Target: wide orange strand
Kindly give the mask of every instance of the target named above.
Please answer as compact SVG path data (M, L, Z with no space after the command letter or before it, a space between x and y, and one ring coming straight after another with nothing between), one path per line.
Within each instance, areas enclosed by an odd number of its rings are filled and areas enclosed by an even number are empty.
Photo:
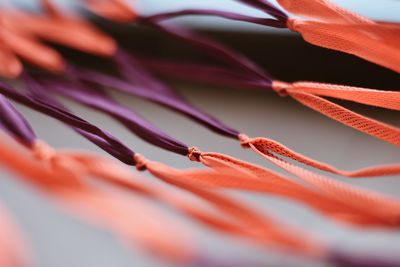
M114 161L90 154L72 150L54 153L55 151L42 142L37 142L33 148L34 156L38 161L36 165L26 152L22 153L9 144L5 145L0 154L0 160L7 164L13 170L25 176L44 190L73 212L85 217L93 223L104 225L111 228L123 239L129 241L134 240L160 255L182 260L192 257L189 245L183 240L177 242L175 235L183 236L175 231L184 231L184 226L174 227L175 223L170 221L171 229L165 229L155 222L170 220L150 207L147 212L147 206L137 201L130 204L128 199L121 196L110 190L96 190L88 186L83 178L96 177L101 180L110 182L121 187L136 191L143 187L128 178L133 175L122 166ZM320 255L324 253L321 245L298 229L294 230L289 227L219 193L187 183L184 173L159 163L145 164L156 177L190 192L212 204L221 215L217 216L192 206L187 199L161 193L156 190L147 188L141 192L150 196L157 196L175 208L215 229L252 240L265 245L272 245L309 255ZM201 174L205 176L212 175L210 171ZM0 139L0 144L7 142ZM149 219L156 224L148 223ZM94 207L102 206L100 210ZM213 176L218 179L218 175ZM144 231L139 229L149 229Z
M300 82L290 83L274 81L271 87L281 95L288 95L305 105L325 115L346 125L396 145L400 146L400 128L398 128L359 114L330 101L319 96L320 95L342 99L364 104L396 110L400 110L400 93L393 91L381 91L356 87L309 82Z
M37 143L34 147L34 154L13 144L13 142L1 135L0 142L1 146L0 153L0 161L8 168L30 183L34 184L41 190L45 192L70 212L78 215L97 225L109 228L130 245L138 244L158 255L180 261L190 260L193 255L191 243L186 235L185 227L168 217L148 201L143 199L124 196L114 190L97 188L84 179L90 177L81 164L78 163L71 158L60 155L53 155L54 151L42 143ZM158 223L162 221L168 223L168 229Z
M400 73L400 57L399 44L400 38L398 34L400 28L398 24L394 23L382 23L376 22L339 6L327 0L278 0L278 3L286 10L291 13L308 19L306 20L295 18L288 19L288 26L292 31L299 32L306 41L315 45L347 53L352 54Z
M2 206L0 206L0 266L19 267L25 267L32 266L32 260L25 241L22 237L19 230L16 227L16 225Z

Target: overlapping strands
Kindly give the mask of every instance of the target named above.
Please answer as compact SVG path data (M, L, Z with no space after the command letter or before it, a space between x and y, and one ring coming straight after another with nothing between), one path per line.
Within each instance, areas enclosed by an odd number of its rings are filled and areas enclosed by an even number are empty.
M24 145L20 146L2 135L0 139L0 161L5 165L41 190L69 211L96 224L101 223L130 244L137 244L158 255L176 262L199 262L203 256L193 246L193 242L184 226L156 206L150 199L154 199L219 232L247 239L262 245L272 245L309 256L314 256L350 265L352 261L299 230L257 210L237 199L221 193L219 189L242 190L277 195L305 204L331 219L356 226L375 226L398 227L400 222L400 200L355 187L315 173L287 161L288 158L324 171L348 177L373 177L400 173L400 165L379 166L355 171L345 171L301 155L273 140L265 138L251 138L197 108L167 85L153 76L150 70L180 78L211 83L274 91L283 96L290 96L305 105L349 126L396 145L400 145L400 129L353 112L320 96L337 98L400 111L400 94L396 92L310 82L288 83L276 80L246 57L215 41L200 36L185 28L162 24L164 20L183 15L211 15L280 28L287 27L302 34L306 40L317 45L354 54L398 72L399 63L397 42L399 30L397 24L375 22L323 0L307 0L277 1L285 10L308 19L292 19L265 0L236 0L271 15L274 18L256 18L235 13L211 10L183 10L144 17L139 15L120 0L79 1L84 7L106 18L121 22L137 21L175 37L216 57L231 67L221 67L138 58L120 48L114 40L83 19L60 12L48 0L41 0L45 14L27 14L16 10L1 13L0 28L0 75L19 78L25 86L26 91L18 90L6 83L0 82L0 128ZM238 140L241 146L250 149L304 182L297 182L277 172L221 154L201 151L197 148L188 146L165 133L132 110L114 101L103 87L110 87L162 105L188 117L221 135ZM207 169L180 170L152 161L133 151L109 133L74 114L55 98L55 93L110 115L133 133L151 144L202 163ZM8 98L61 121L117 159L142 171L147 170L154 176L174 187L142 180L126 166L102 156L75 150L55 150L36 138L30 125L6 98ZM107 58L123 78L119 78L73 65L40 39L61 44ZM0 264L12 261L12 266L27 266L25 262L14 264L18 252L16 244L4 242L4 249L8 254L0 253ZM19 57L54 73L39 73L23 70ZM91 181L106 182L108 187L95 187ZM128 190L129 196L119 194L116 188Z
M278 4L287 11L297 16L296 18L289 17L284 13L266 0L236 0L236 1L252 7L270 15L274 19L247 16L241 14L217 10L212 10L190 9L164 13L151 16L150 19L159 21L174 17L188 15L206 15L217 16L225 18L279 28L288 28L293 31L301 34L305 41L315 45L351 54L398 72L400 71L400 60L398 44L399 42L400 24L396 23L384 22L375 21L355 13L339 6L327 0L277 0Z
M127 219L121 220L121 216L112 217L110 222L100 217L109 214L106 207L110 206L113 212L128 210L129 202L118 207L117 197L110 192L98 192L90 187L86 181L90 175L131 191L137 191L168 203L175 208L213 228L256 241L263 244L276 244L307 253L315 253L317 247L298 232L290 231L275 220L264 216L244 205L209 189L198 187L196 183L187 180L186 177L202 180L206 177L213 179L223 179L226 175L208 171L180 171L155 162L148 161L138 154L134 156L138 169L145 165L152 174L166 182L190 192L206 201L224 216L216 216L209 212L205 211L176 194L165 192L155 186L151 187L129 180L133 175L130 170L102 157L87 153L76 151L55 151L42 142L35 140L33 132L21 115L14 109L6 99L2 97L3 116L9 120L1 124L4 128L15 136L21 136L21 140L30 149L35 160L29 159L29 154L24 156L24 161L18 161L19 154L10 145L4 144L2 161L7 163L7 166L30 179L34 183L68 207L81 211L95 221L100 220L120 234L123 239L130 239L134 237L155 251L170 257L177 258L187 257L186 249L179 249L180 245L187 246L179 243L173 246L168 242L176 242L173 238L161 233L147 236L146 232L153 233L151 230L137 233L127 229L122 223L133 224ZM145 207L141 214L155 222L159 222L149 209L148 214ZM105 207L100 215L94 208L99 205ZM25 162L32 162L31 166L24 167ZM64 111L60 111L58 115L62 118ZM89 201L82 204L83 198ZM170 233L172 229L164 229ZM32 108L38 105L32 103ZM149 222L143 218L143 223ZM136 228L143 229L143 225ZM139 224L140 218L136 218Z

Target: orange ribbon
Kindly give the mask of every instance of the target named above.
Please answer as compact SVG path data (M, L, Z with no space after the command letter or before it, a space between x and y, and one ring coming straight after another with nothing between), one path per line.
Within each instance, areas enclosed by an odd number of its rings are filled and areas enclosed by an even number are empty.
M40 15L24 13L13 10L9 10L0 14L0 59L5 59L0 62L0 75L13 78L19 75L23 69L17 57L21 58L51 71L59 72L64 69L65 63L62 57L57 51L42 43L40 39L64 45L89 53L102 56L110 56L114 54L117 49L117 44L113 39L83 19L64 14L60 12L47 0L41 0L42 4L45 10L45 14ZM121 6L120 1L102 1L111 6L116 5ZM128 8L126 6L125 13Z
M89 10L105 18L119 22L131 22L135 20L139 15L127 4L121 0L86 0L86 5Z
M105 164L109 167L119 166L115 162L110 166L108 160L96 158L97 165L89 166L80 163L68 152L56 153L44 143L38 142L33 148L34 156L20 146L16 147L9 139L0 138L1 149L0 154L0 160L4 165L36 185L69 211L82 217L97 225L105 226L117 234L121 239L127 241L130 245L138 243L159 256L166 257L173 260L183 261L190 260L193 256L191 243L186 235L185 227L168 217L149 201L133 195L128 197L120 192L95 186L88 181L96 168ZM164 222L168 225L167 229L160 222ZM119 171L113 167L112 171ZM101 173L97 169L97 174Z
M56 152L43 142L36 142L32 149L36 163L26 151L22 151L0 138L1 149L0 154L0 160L16 172L24 176L44 190L72 212L77 213L94 223L104 225L110 228L125 240L138 242L159 255L166 256L173 259L184 260L190 259L193 255L182 233L184 227L178 225L138 198L133 202L114 191L104 189L100 190L89 186L87 179L93 177L120 187L138 192L150 197L156 197L193 218L220 231L246 238L262 244L272 245L309 255L322 255L321 245L301 231L293 229L252 209L217 192L188 183L186 173L166 166L160 163L148 161L136 154L135 159L138 163L137 168L147 168L153 175L165 181L189 192L206 201L216 208L214 216L208 209L204 210L189 201L187 197L181 197L176 194L167 194L164 189L158 189L153 185L145 185L132 180L133 176L129 169L111 160L91 154L74 151L62 151ZM210 171L199 171L200 176L217 178L224 176ZM168 229L161 225L160 221L167 222ZM177 235L183 239L176 241Z
M303 82L287 83L278 81L274 81L271 87L281 95L288 95L305 105L325 115L346 125L376 137L396 145L400 146L400 129L398 128L351 111L326 99L319 97L319 95L337 98L364 104L396 110L400 110L400 92L392 91L383 91L356 87L309 82Z
M355 55L364 59L375 63L400 73L400 56L399 45L400 39L399 34L400 26L395 23L384 23L376 22L332 3L327 0L278 0L278 3L286 10L291 13L309 19L306 20L295 18L288 19L287 25L292 31L299 32L307 42L319 46Z
M25 241L23 239L19 231L16 227L16 225L10 217L4 208L0 206L0 262L0 266L19 267L26 267L31 266L32 260Z
M251 139L245 135L241 135L240 139L243 146L247 146L271 162L304 181L308 184L319 190L331 198L357 209L367 216L372 216L361 223L364 224L384 224L398 227L400 220L400 201L396 199L389 197L367 190L360 189L318 174L312 172L298 166L296 166L273 154L273 152L283 156L291 158L306 164L323 170L341 174L346 174L355 176L362 175L381 175L393 171L399 172L399 166L393 166L378 168L370 170L364 170L346 173L342 173L331 166L323 164L300 155L273 141L265 138L257 138Z

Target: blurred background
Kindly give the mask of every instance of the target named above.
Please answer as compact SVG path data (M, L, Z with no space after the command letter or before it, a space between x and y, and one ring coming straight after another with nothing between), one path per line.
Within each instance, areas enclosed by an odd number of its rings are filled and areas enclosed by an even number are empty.
M313 111L289 98L283 98L271 92L250 92L165 79L195 105L220 119L227 124L251 136L261 136L274 139L300 153L343 169L351 170L374 165L399 162L400 156L399 148L345 126ZM312 46L303 42L300 37L287 31L206 17L189 17L173 21L193 27L203 34L220 40L250 57L276 77L285 81L309 80L385 89L398 90L400 83L399 75L349 55L345 55ZM36 190L16 180L5 169L1 169L0 180L0 197L20 224L36 257L37 267L169 266L165 263L142 252L138 248L133 252L104 229L96 228L61 211ZM283 220L312 231L332 247L357 254L400 255L400 231L376 228L370 229L356 229L331 222L301 204L276 197L241 192L236 195ZM203 151L220 152L279 171L277 168L250 151L244 150L235 141L216 135L186 118L147 101L112 92L118 101L136 111L172 136L191 146L195 145ZM306 259L272 250L268 252L262 248L240 240L227 237L205 228L185 218L178 217L195 232L196 247L206 255L210 255L223 259L230 259L233 255L244 262L266 266L329 266L324 262L312 262ZM122 45L140 56L156 56L202 62L210 60L200 52L157 32L132 25L117 26L92 16L93 21L116 38ZM102 114L72 102L62 100L78 115L112 133L130 147L151 159L179 168L196 167L200 166L184 158L150 145L130 133L117 122ZM33 126L37 136L57 148L80 148L104 153L71 130L60 123L22 106L15 104ZM155 0L137 0L139 9L147 14L192 7L211 8L244 12L253 15L264 15L259 12L229 0L186 1L182 0L159 1ZM400 21L400 2L389 0L364 1L360 0L334 0L339 4L377 20ZM331 175L336 179L400 198L400 176L368 179L347 179ZM400 113L343 102L345 107L400 127ZM101 60L62 48L63 53L84 65L96 65ZM35 8L35 0L12 0L29 8ZM68 5L67 1L57 1L62 5Z

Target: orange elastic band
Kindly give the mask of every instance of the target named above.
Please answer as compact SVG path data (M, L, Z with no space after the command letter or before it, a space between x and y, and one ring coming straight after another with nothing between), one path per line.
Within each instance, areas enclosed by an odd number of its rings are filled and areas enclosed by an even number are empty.
M326 0L278 0L278 3L286 10L296 15L307 18L307 20L292 18L287 21L288 28L295 32L299 32L307 42L323 47L355 55L362 58L398 72L400 72L400 62L399 43L400 39L398 33L400 28L398 24L392 23L379 23L343 8Z
M29 252L25 241L16 226L16 225L2 206L0 206L0 262L0 266L21 267L27 267L32 265L32 260L30 252Z
M400 129L359 114L349 110L324 98L319 97L318 95L327 96L380 107L396 110L400 110L400 92L392 91L383 91L347 86L318 83L308 82L298 82L291 84L278 81L272 82L272 88L280 94L283 92L305 105L325 115L346 125L376 137L396 145L400 145Z

